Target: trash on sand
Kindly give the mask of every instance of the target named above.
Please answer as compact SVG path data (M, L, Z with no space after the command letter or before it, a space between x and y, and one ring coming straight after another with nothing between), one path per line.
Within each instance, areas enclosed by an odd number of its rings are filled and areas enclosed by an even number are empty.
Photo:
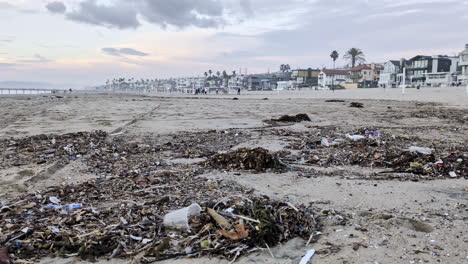
M349 135L348 133L347 138L351 139L355 141L357 141L361 139L364 139L365 137L366 136L358 135Z
M412 146L407 150L411 152L416 152L422 154L428 155L432 154L433 150L433 149L421 147Z
M214 168L219 169L236 169L253 170L261 172L267 169L285 169L285 166L274 156L270 154L268 150L261 148L249 149L251 148L241 148L234 151L223 154L218 154L213 156L206 164Z
M56 197L51 197L49 198L50 202L51 202L55 204L59 204L61 202L60 199L59 199Z
M222 216L220 215L214 210L210 208L207 208L207 211L208 213L218 224L219 225L224 228L227 229L231 228L231 224Z
M300 260L299 264L305 264L309 263L310 259L314 256L315 252L315 250L313 249L309 249L311 250L308 250L305 256Z
M345 100L333 99L329 99L331 100L327 100L324 102L347 102Z
M74 210L82 208L83 205L81 204L75 204L57 205L49 205L51 204L44 206L44 209L53 209L58 210L62 209L68 212L70 212Z
M382 133L378 131L370 131L366 130L365 133L365 135L377 136L378 137L382 136Z
M235 232L231 231L221 230L217 230L216 233L231 240L237 241L235 240L241 240L247 237L248 237L249 233L247 229L246 231L244 224L239 224L235 226Z
M355 102L351 102L349 107L358 108L362 108L364 107L363 103Z
M189 206L172 212L164 216L164 225L167 227L177 229L182 229L187 230L190 228L189 223L189 217L199 215L202 210L202 208L197 204L193 204Z
M449 176L453 178L459 177L458 176L456 173L456 172L451 171L450 173L449 171Z
M327 147L328 147L341 144L341 142L330 140L327 138L323 137L321 141L321 145Z
M280 122L297 122L295 123L306 121L311 121L310 117L306 114L297 114L296 116L292 116L286 115L281 116L279 119L271 119L271 121Z

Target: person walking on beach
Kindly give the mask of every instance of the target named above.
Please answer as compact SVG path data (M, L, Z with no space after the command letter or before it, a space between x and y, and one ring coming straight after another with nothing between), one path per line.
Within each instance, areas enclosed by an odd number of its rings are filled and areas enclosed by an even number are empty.
M237 90L237 95L240 95L241 93L241 89L239 87Z

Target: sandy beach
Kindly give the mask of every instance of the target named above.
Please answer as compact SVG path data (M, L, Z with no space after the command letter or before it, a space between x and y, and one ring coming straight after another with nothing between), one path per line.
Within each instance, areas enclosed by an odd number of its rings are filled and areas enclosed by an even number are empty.
M465 87L407 89L403 96L400 89L362 89L333 91L248 92L241 95L208 95L204 96L167 94L144 95L100 94L69 94L57 96L12 96L0 97L0 140L22 139L43 134L54 135L102 130L126 142L150 139L157 143L172 141L206 151L223 153L242 148L263 148L279 155L295 169L280 173L270 172L256 173L244 170L229 170L205 169L199 177L218 182L232 182L273 199L312 206L322 213L323 229L318 241L307 246L303 239L297 238L271 249L271 253L264 249L239 258L236 263L298 263L307 250L312 248L318 251L310 263L468 263L468 234L466 230L468 222L468 188L466 168L456 175L416 176L410 173L385 174L379 174L390 168L367 166L365 162L349 164L338 159L343 148L338 145L330 149L317 145L316 148L330 156L326 167L318 163L298 162L302 158L313 161L314 152L303 147L307 140L314 142L325 136L338 139L367 130L380 132L393 142L388 148L419 146L448 151L462 151L464 159L468 159L468 95ZM45 190L52 186L77 184L103 176L86 169L90 166L79 157L58 167L56 162L39 164L32 162L12 165L6 161L7 155L17 155L5 143L0 150L3 163L0 167L0 205L10 205L32 193ZM157 157L165 162L188 168L210 157L173 157L161 152ZM168 260L159 263L230 263L227 259L202 257L204 258ZM270 120L286 115L302 114L308 114L310 121L295 123L275 123ZM87 263L76 258L43 258L39 263ZM116 258L108 261L103 258L98 263L131 263L131 258ZM349 107L351 102L362 103L362 108Z

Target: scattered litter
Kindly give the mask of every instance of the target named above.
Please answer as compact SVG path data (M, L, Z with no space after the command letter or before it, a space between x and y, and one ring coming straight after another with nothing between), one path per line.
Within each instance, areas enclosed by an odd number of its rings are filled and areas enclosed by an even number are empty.
M354 140L355 141L356 141L366 138L365 136L359 135L349 135L348 133L347 138Z
M328 147L341 144L341 142L330 140L327 138L323 137L321 141L321 145L327 147Z
M198 204L193 204L189 206L172 212L168 214L164 217L164 225L169 228L182 229L187 230L190 228L189 223L189 219L190 217L199 215L202 209L201 208Z
M329 100L324 101L326 102L347 102L345 100L333 99Z
M366 130L365 133L365 135L377 136L378 137L382 136L382 133L377 131L370 131Z
M61 201L56 197L51 197L49 198L50 202L51 202L55 204L59 204Z
M310 259L314 256L315 252L315 250L313 249L309 249L311 250L308 250L305 256L300 260L299 264L305 264L309 263Z
M432 154L433 150L433 149L421 147L411 146L408 150L408 151L413 152L417 152L423 154L428 155Z

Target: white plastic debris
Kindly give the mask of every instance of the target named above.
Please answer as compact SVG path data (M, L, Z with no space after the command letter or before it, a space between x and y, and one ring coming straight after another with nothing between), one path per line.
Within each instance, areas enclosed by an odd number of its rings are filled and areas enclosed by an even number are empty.
M433 149L421 147L411 146L408 150L411 152L417 152L423 154L428 155L432 154Z
M172 212L164 216L164 224L166 227L178 229L183 229L188 230L190 227L188 221L189 216L194 216L199 215L202 210L200 206L197 204L193 204L189 206Z
M59 204L61 202L60 199L59 199L56 197L53 196L49 198L50 202L54 203L55 204Z
M130 235L130 238L137 241L141 241L144 239L141 237Z
M307 264L311 258L312 258L315 253L315 250L313 249L309 249L311 250L308 250L306 254L301 260L299 264Z
M449 176L453 178L454 178L458 177L456 173L457 172L452 171L450 173L449 171Z
M329 147L331 146L340 144L341 143L336 141L330 140L327 138L323 137L321 141L322 146Z
M347 138L354 140L355 141L357 141L365 138L365 136L359 135L349 135L348 133Z

